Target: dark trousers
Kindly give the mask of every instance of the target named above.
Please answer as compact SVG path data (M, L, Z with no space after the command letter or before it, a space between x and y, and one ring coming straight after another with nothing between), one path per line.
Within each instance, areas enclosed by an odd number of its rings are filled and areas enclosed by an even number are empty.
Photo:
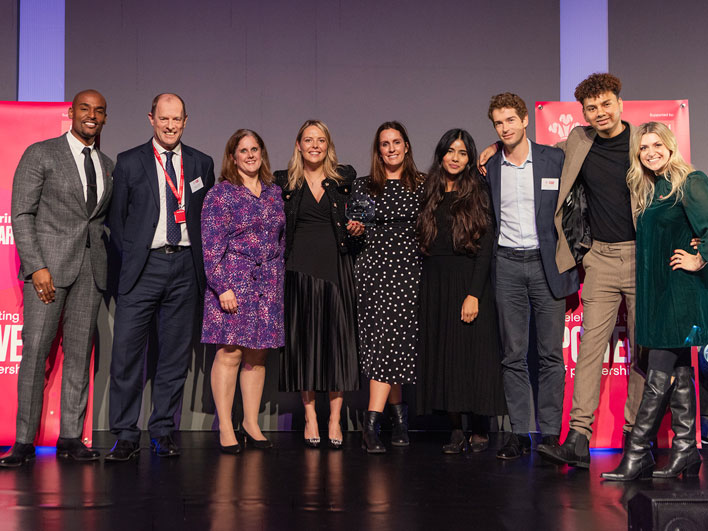
M46 304L39 299L31 281L26 281L23 288L24 308L23 316L24 320L22 333L23 349L18 378L18 407L16 421L16 441L20 443L33 443L40 423L43 401L46 362L61 320L63 331L62 346L64 358L62 369L61 396L60 437L79 438L82 434L88 394L90 358L101 296L93 276L90 255L87 248L77 278L72 285L65 287L56 287L54 303Z
M683 366L687 367L691 367L691 347L683 348L661 349L650 349L648 356L648 370L656 370L668 374L672 374L675 367Z
M132 290L118 297L115 314L111 368L109 417L111 430L118 438L138 442L140 435L138 422L141 406L146 346L152 318L157 317L158 343L158 361L152 387L153 410L148 425L151 437L158 437L171 434L175 427L174 417L181 402L184 384L190 363L194 328L194 317L197 306L198 289L190 249L179 253L167 254L151 251L144 270Z
M562 354L562 346L565 323L565 299L554 299L546 280L539 252L499 248L496 257L496 295L503 352L502 360L504 389L513 433L525 434L532 430L530 424L532 401L532 391L529 377L527 360L529 341L530 312L533 311L537 333L537 347L539 366L537 416L539 428L544 435L559 435L561 426L565 372L565 367Z

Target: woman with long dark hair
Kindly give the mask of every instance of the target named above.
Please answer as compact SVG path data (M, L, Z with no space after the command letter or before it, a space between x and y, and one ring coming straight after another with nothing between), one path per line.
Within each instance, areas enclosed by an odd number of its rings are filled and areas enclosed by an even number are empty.
M347 226L356 234L364 230L360 225L346 220L345 208L356 173L352 167L338 165L335 148L328 127L320 120L307 120L300 128L296 137L294 150L286 171L275 172L275 179L282 189L286 218L285 329L286 343L281 358L280 391L300 392L305 410L305 446L319 448L320 439L315 406L315 391L329 392L328 446L333 449L341 449L343 440L340 419L344 391L358 390L359 386L353 265Z
M356 262L355 269L360 347L361 371L369 381L370 398L363 429L363 447L370 453L384 453L386 449L378 436L386 402L390 403L393 427L391 443L395 446L407 446L409 442L408 432L407 407L402 401L402 384L415 382L417 319L417 304L420 270L420 258L415 232L415 225L419 210L422 176L415 166L408 134L401 122L384 122L377 130L373 141L371 171L369 176L355 179L353 197L375 202L375 217L372 225L366 228L364 248Z
M266 449L273 445L263 434L258 424L258 415L265 378L265 365L268 349L283 347L283 262L285 217L279 188L274 183L265 146L260 136L252 130L240 129L233 134L227 142L219 181L208 193L204 201L201 217L204 264L208 287L205 294L202 343L219 345L211 372L211 385L219 419L220 451L236 455L243 449L235 435L232 422L232 409L236 383L240 371L240 385L243 404L243 421L240 428L242 440L253 448Z
M705 344L708 330L708 242L708 177L684 161L678 149L676 138L665 124L650 121L637 128L630 139L630 168L627 175L627 182L637 208L633 213L637 218L636 259L637 267L636 344L648 349L648 370L642 398L633 428L625 444L622 460L616 469L602 474L606 480L623 481L650 478L674 478L680 475L697 477L702 463L696 442L696 398L690 347ZM650 441L654 439L666 409L670 405L674 435L669 462L664 468L655 471ZM698 252L694 254L690 247L694 245Z
M485 421L488 416L504 414L505 405L501 375L497 321L490 279L490 268L494 236L489 195L476 167L477 152L473 139L465 129L451 129L442 136L435 149L434 160L427 177L417 228L420 248L424 256L420 293L420 329L417 390L419 410L428 413L435 411L447 411L452 427L451 441L442 448L445 453L459 453L468 449L469 445L462 429L462 412L471 413L472 448L478 451L485 449L488 443Z

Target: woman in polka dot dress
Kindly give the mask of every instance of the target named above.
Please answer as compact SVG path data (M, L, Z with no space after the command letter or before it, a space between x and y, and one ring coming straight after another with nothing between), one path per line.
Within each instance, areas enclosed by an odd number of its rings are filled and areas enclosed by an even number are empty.
M402 402L402 383L415 383L416 367L417 306L421 259L416 238L415 226L419 210L422 175L416 169L407 132L402 124L396 121L383 123L376 132L372 152L371 176L355 179L353 197L367 197L375 202L375 217L372 225L366 228L364 248L355 265L361 371L370 381L370 397L364 425L362 446L370 453L383 453L387 450L378 437L385 403L390 403L393 424L392 441L393 446L407 446L409 442L407 427L407 407Z

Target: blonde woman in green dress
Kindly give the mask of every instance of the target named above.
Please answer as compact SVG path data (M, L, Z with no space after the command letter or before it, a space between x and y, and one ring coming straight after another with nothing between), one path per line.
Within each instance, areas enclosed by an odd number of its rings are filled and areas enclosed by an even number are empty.
M636 344L649 350L649 366L642 399L634 427L626 443L621 463L614 471L601 474L604 479L617 481L699 475L701 458L696 445L696 399L690 347L704 344L708 336L708 258L708 177L685 162L678 150L675 136L666 125L651 121L635 130L630 141L630 169L627 176L628 185L637 203L637 232L636 255L637 279ZM674 435L669 462L663 469L654 471L654 461L650 449L668 403L671 409Z

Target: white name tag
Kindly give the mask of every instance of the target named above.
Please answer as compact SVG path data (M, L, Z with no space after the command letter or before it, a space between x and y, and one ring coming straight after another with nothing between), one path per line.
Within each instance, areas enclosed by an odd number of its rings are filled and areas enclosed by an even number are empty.
M198 177L189 183L192 193L194 193L204 187L201 177ZM557 190L557 186L556 184L556 188Z
M543 178L541 184L542 190L558 190L559 188L559 179L557 178Z

